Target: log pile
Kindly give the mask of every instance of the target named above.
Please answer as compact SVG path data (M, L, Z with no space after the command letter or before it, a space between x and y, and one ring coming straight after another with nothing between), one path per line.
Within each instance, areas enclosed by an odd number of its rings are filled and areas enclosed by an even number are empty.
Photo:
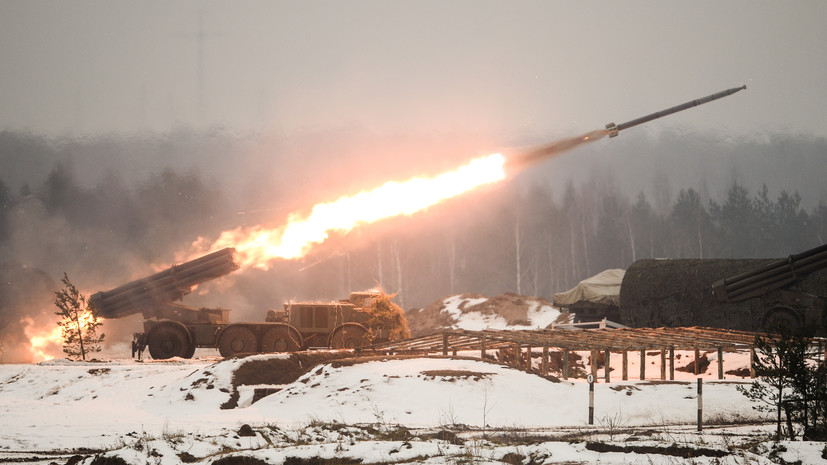
M132 281L109 291L99 292L91 296L90 302L103 318L119 318L151 309L160 303L176 301L192 291L196 285L227 275L240 267L235 260L235 249L227 248L172 267L144 278Z

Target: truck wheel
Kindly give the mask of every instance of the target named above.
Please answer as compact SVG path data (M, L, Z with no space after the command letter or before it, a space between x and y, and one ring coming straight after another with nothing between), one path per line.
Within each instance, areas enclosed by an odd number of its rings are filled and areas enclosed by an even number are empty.
M185 328L176 325L166 324L162 324L152 329L148 335L148 346L151 357L157 360L167 359L175 357L189 358L194 350L194 346L191 342Z
M341 326L334 331L330 339L329 346L335 349L353 349L366 346L369 342L367 339L367 332L365 328L360 325L354 324L348 324Z
M799 318L793 310L785 308L774 308L769 311L766 316L763 323L763 328L770 331L777 330L781 328L785 328L791 331L798 331L802 325Z
M300 350L303 344L302 338L299 332L291 326L285 325L277 325L267 330L264 334L261 341L261 351L265 353L280 352L290 352Z
M218 340L218 347L220 354L224 357L232 357L244 353L254 353L258 352L258 343L257 338L254 332L248 328L243 326L227 326L220 334Z

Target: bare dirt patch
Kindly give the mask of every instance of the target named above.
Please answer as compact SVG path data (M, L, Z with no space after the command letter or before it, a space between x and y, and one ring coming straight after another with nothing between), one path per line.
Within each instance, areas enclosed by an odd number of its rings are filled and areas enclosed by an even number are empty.
M353 353L347 352L296 352L285 358L277 357L262 359L251 359L240 366L235 370L232 382L234 387L242 385L288 384L293 382L319 364L333 360L352 357Z
M698 373L705 373L710 365L710 361L708 359L707 354L701 354L698 359ZM674 370L689 373L695 373L695 359L689 361L686 365L676 367Z
M684 458L694 458L703 456L708 457L724 457L729 455L729 452L715 449L690 447L679 446L674 444L668 447L628 445L621 446L612 444L593 442L587 442L586 449L602 453L611 452L649 454L655 454L672 456Z
M469 371L463 370L427 370L420 373L427 378L449 378L449 381L453 382L457 379L471 379L474 381L478 381L494 373Z

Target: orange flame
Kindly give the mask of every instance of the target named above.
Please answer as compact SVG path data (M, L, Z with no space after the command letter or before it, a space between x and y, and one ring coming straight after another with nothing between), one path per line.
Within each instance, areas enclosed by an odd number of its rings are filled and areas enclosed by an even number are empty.
M319 244L326 240L330 232L348 233L356 226L397 216L410 215L445 200L483 185L496 182L505 178L504 164L506 159L500 153L475 159L454 171L446 172L431 178L416 177L404 182L391 181L377 188L331 202L318 204L314 206L309 216L302 218L295 214L291 214L286 225L276 228L258 226L224 231L208 249L215 250L226 247L235 247L239 264L243 267L269 268L269 262L277 258L292 259L304 256L314 244Z
M53 359L62 352L64 340L62 327L58 326L56 322L52 321L45 322L41 321L36 322L32 317L25 317L20 320L24 333L29 340L29 351L34 363ZM79 316L79 322L82 330L86 328L92 320L93 316L91 312L85 311ZM73 323L71 328L74 329Z
M53 323L51 329L45 329L49 327L36 323L34 319L30 317L26 317L20 320L23 327L24 333L29 340L30 345L29 349L34 363L40 362L46 360L50 360L55 358L55 354L60 352L63 342L61 328L57 324Z

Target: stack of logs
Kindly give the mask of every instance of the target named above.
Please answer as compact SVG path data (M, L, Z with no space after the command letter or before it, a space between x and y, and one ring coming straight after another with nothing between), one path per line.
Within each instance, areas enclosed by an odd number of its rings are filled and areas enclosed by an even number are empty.
M235 259L235 248L226 248L172 267L144 278L132 281L109 291L99 292L91 296L90 302L103 318L118 318L141 312L160 303L176 301L192 291L198 284L224 276L240 268Z

